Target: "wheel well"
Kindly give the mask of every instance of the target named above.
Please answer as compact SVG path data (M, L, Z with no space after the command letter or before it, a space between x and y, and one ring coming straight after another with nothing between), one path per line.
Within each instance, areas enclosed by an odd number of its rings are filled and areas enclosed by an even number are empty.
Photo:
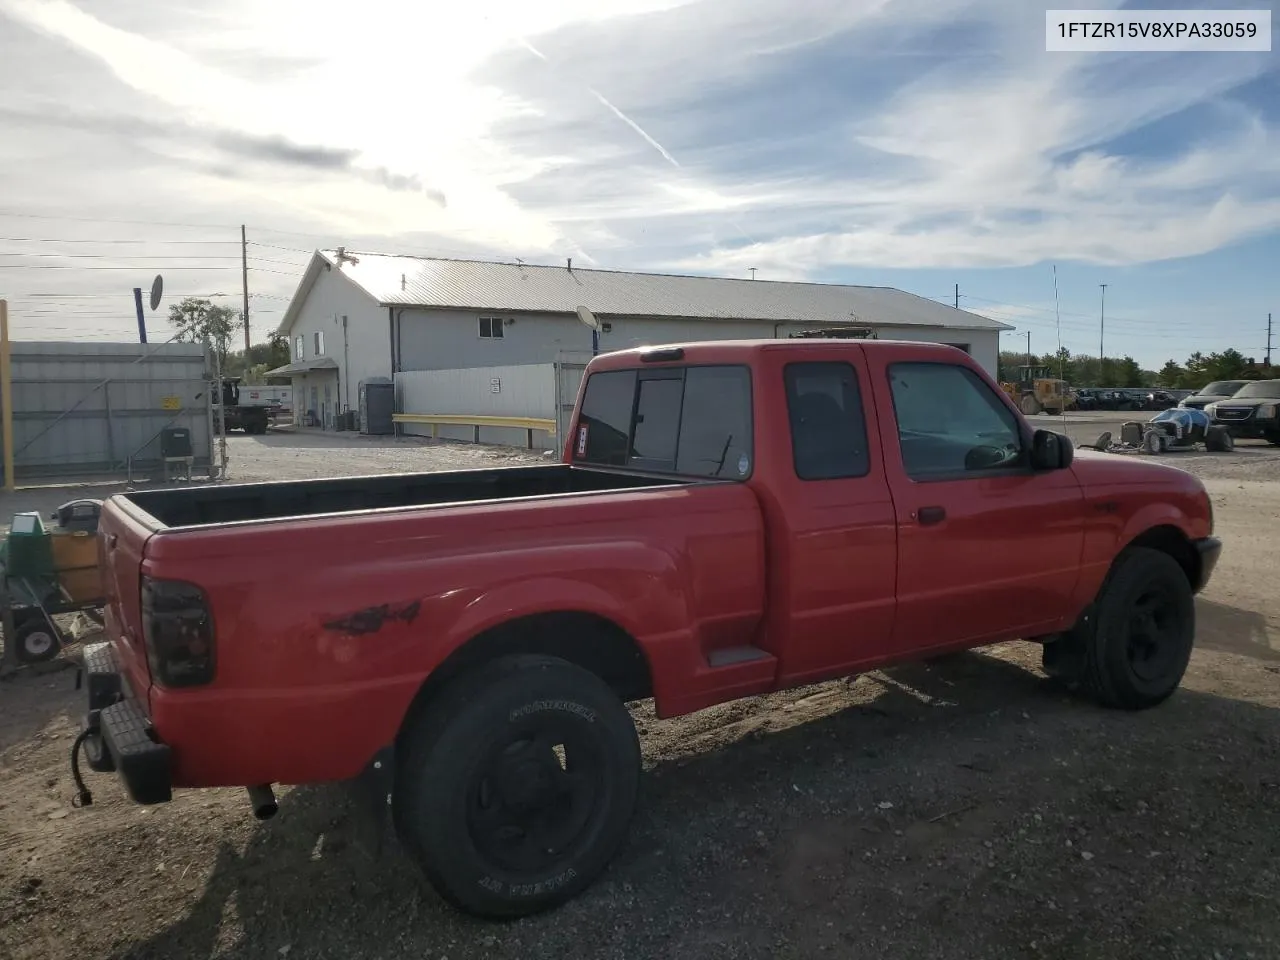
M653 696L652 680L648 662L637 642L626 631L610 620L590 613L564 611L534 615L512 620L478 634L453 652L424 682L406 716L405 727L415 714L451 681L483 664L501 657L524 654L537 654L561 658L595 674L607 683L625 703Z
M1163 525L1149 529L1129 543L1128 547L1144 547L1161 551L1173 558L1182 568L1193 588L1200 582L1200 561L1199 554L1186 535L1176 527L1169 525Z

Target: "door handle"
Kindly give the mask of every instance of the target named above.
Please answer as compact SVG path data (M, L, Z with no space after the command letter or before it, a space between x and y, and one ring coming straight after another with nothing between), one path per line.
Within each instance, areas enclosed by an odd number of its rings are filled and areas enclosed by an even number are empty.
M933 525L942 522L946 517L946 512L944 507L940 506L929 506L919 508L917 515L918 522L922 525Z

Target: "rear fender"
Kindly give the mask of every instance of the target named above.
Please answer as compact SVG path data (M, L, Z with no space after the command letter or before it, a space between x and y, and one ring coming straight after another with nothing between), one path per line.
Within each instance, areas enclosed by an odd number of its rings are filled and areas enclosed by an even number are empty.
M444 659L474 637L511 621L534 615L557 612L579 612L588 613L610 620L634 637L640 632L633 611L627 608L618 597L593 584L571 578L541 577L510 582L482 593L469 602L458 617L444 628L440 660ZM678 604L682 612L685 606L684 597L668 596L668 600Z

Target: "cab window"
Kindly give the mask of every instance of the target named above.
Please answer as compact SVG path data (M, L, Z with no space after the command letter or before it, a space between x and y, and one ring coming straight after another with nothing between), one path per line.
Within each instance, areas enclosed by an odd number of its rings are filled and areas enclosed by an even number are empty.
M753 429L750 370L742 365L710 365L639 370L602 371L588 377L572 449L572 462L621 467L693 476L744 479L751 474L753 459Z

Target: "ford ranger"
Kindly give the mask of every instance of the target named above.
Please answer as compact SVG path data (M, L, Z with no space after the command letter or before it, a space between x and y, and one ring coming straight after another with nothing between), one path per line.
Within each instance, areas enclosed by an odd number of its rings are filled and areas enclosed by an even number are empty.
M602 354L588 365L560 463L498 469L155 490L112 496L103 509L99 537L108 595L107 641L84 651L87 718L76 744L94 771L117 771L134 802L165 803L175 788L244 787L258 817L276 812L273 785L369 779L403 845L445 900L475 915L510 918L560 905L593 882L625 842L640 780L640 746L626 703L651 697L664 719L739 698L1017 638L1042 643L1045 671L1107 706L1135 711L1161 703L1179 687L1193 647L1194 597L1220 556L1209 498L1197 478L1172 467L1074 450L1066 437L1032 427L987 373L959 348L884 341L794 340L695 343ZM72 754L81 803L89 798Z

